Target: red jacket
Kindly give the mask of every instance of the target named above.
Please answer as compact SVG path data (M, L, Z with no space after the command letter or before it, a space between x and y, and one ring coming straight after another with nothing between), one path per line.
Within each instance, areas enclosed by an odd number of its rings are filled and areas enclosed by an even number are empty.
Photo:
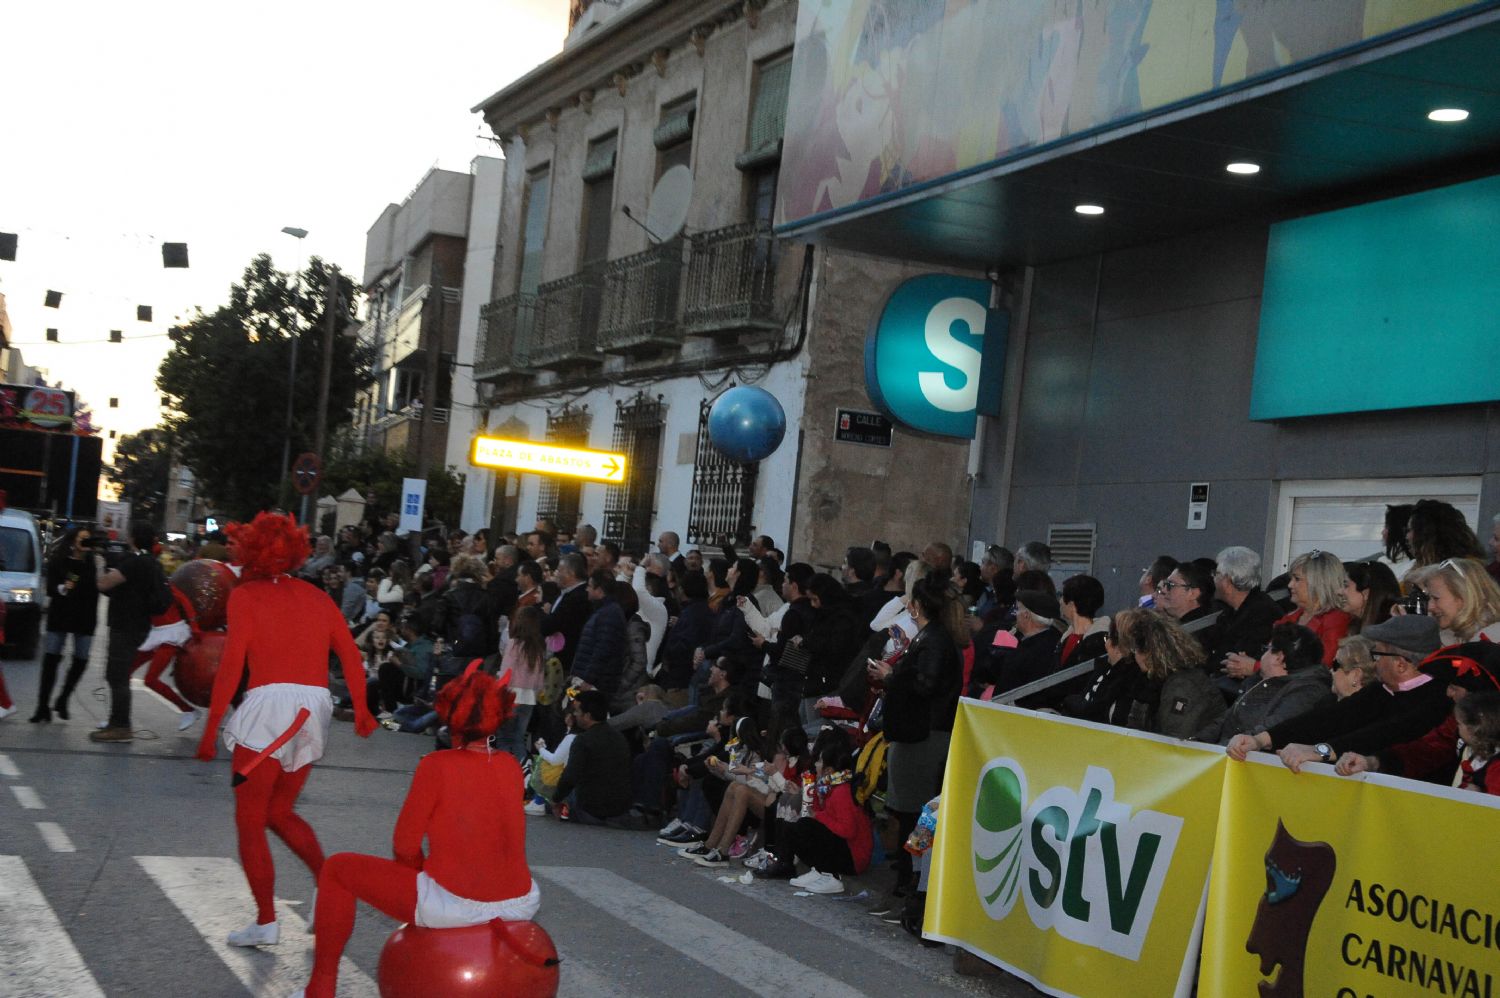
M1396 745L1380 756L1380 770L1409 778L1444 784L1451 783L1460 764L1458 748L1458 723L1451 712L1440 724L1418 739ZM1466 775L1460 786L1500 796L1500 760L1493 759L1474 768L1472 774Z
M860 806L854 801L850 784L844 783L833 786L821 801L815 790L813 809L813 817L848 843L856 873L864 872L869 864L873 848L872 830L868 816Z
M1333 668L1339 641L1350 633L1350 629L1353 619L1351 615L1341 609L1331 609L1323 611L1303 622L1298 619L1302 611L1295 608L1291 613L1277 620L1274 624L1302 624L1314 632L1322 643L1324 652L1322 662L1328 668Z

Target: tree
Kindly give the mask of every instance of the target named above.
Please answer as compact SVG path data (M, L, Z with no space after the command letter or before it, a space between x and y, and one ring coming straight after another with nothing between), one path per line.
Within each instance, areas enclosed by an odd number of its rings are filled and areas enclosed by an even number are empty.
M114 464L107 468L107 477L119 487L121 499L132 503L132 517L148 520L159 529L163 526L166 509L165 499L168 488L173 455L173 437L170 431L161 427L154 427L121 437L116 448Z
M264 253L251 260L240 282L231 286L228 302L209 313L200 309L191 321L170 331L173 347L158 369L157 386L171 400L166 425L176 435L183 463L191 467L218 510L240 519L278 503L286 470L281 462L287 434L286 412L289 389L293 399L290 452L292 457L311 448L318 397L329 266L315 256L299 274L277 271ZM328 414L329 433L350 421L357 386L369 378L369 358L350 337L335 336ZM337 327L352 323L356 291L352 281L335 267ZM287 385L292 339L299 345L295 385Z
M322 490L325 494L339 495L351 487L370 500L375 511L397 510L404 478L417 477L415 461L372 448L361 453L348 453L330 460L325 468ZM450 526L457 524L460 516L464 483L463 476L447 469L434 468L426 475L427 487L425 510L427 518L438 520Z

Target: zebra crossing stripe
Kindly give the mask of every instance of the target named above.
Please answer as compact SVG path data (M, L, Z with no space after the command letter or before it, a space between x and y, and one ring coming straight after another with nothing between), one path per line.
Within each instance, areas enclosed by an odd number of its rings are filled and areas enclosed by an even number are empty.
M704 915L604 869L581 867L533 867L533 874L569 891L591 906L630 925L642 928L654 939L755 994L771 998L863 998L863 992L725 926Z
M35 822L38 831L48 848L53 852L70 853L77 851L66 832L61 826L53 822Z
M0 776L8 778L20 778L21 772L9 755L5 754L0 754Z
M305 922L284 903L278 903L279 945L262 948L231 947L224 939L229 932L241 928L254 916L254 908L240 865L229 858L138 856L134 858L253 996L299 994L311 972L313 940L305 928ZM345 957L340 964L338 994L343 998L379 998L375 982Z
M12 998L53 998L62 994L75 998L104 998L104 994L88 969L70 937L46 900L21 857L0 855L0 971L0 993Z

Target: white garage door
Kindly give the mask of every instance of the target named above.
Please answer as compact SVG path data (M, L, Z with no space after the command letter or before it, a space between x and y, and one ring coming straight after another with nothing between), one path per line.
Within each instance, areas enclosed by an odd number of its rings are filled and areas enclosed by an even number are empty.
M1476 529L1481 481L1476 477L1453 478L1309 481L1288 481L1281 484L1274 561L1276 573L1285 571L1292 556L1314 549L1332 552L1344 560L1357 560L1380 553L1385 510L1388 504L1413 503L1422 498L1438 499L1456 506L1479 535L1487 537L1488 531Z

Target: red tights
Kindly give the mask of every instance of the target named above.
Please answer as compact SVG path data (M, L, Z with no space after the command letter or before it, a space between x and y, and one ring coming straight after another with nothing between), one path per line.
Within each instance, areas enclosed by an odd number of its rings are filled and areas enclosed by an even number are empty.
M179 650L176 646L163 644L151 651L139 651L133 661L130 670L132 674L143 664L150 662L143 682L147 687L169 701L181 711L185 712L193 710L192 706L160 678Z
M6 687L4 679L3 670L0 670L0 708L7 709L11 708L13 704Z
M417 870L393 860L355 853L340 853L327 858L319 877L315 916L315 953L312 977L306 990L307 998L333 998L339 962L354 925L356 900L361 899L397 921L410 923L414 918L417 899Z
M313 829L292 809L312 770L311 764L288 774L275 758L269 758L251 771L247 780L235 788L235 814L241 863L257 906L257 923L265 924L275 921L274 894L275 873L266 830L273 831L308 867L316 880L324 863L323 853ZM232 764L237 768L258 754L242 746L235 746Z

